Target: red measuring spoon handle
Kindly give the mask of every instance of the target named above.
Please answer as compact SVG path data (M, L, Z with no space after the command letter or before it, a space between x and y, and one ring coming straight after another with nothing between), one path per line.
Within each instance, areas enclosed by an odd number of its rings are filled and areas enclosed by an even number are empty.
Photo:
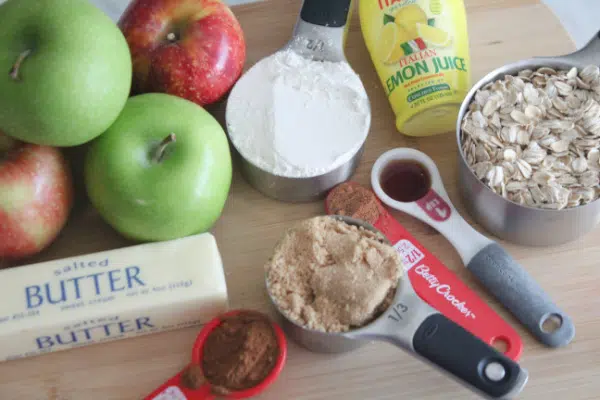
M182 378L184 371L182 371L164 383L150 394L143 399L146 400L211 400L216 398L211 392L210 386L206 383L197 389L191 389L183 385Z
M380 217L374 226L382 232L392 243L402 257L403 263L416 293L426 302L451 320L460 325L487 343L492 345L497 341L503 341L506 345L505 355L514 360L518 360L522 351L522 341L518 333L492 309L453 272L444 265L423 246L396 220L384 209Z

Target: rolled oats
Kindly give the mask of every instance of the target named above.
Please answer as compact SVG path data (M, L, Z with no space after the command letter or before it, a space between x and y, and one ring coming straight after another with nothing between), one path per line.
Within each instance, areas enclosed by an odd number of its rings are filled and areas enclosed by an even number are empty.
M496 193L514 202L534 207L557 210L580 206L598 199L600 190L600 67L591 65L582 69L556 70L545 66L536 70L522 70L516 76L506 75L503 80L490 82L475 93L474 99L461 124L461 146L467 162L477 177Z

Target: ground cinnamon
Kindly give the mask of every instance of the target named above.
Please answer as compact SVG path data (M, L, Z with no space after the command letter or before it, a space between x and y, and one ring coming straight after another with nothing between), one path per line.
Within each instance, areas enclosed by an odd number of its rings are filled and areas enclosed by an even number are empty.
M213 392L220 392L245 390L255 386L264 380L275 366L279 352L278 342L271 323L267 318L260 314L248 311L226 318L208 337L204 346L202 364L205 379L214 387Z
M332 189L327 198L327 205L331 214L341 215L363 220L371 224L375 224L383 211L382 207L375 195L372 191L360 185L350 182L345 182Z

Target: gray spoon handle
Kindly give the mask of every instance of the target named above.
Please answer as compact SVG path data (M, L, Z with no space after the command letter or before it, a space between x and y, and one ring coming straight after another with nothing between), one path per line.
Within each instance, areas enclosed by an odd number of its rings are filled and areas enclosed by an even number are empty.
M345 30L348 20L351 0L304 0L300 14L293 32L292 38L284 48L290 48L297 53L305 57L317 60L323 60L335 62L345 62L344 46Z
M531 277L522 266L517 263L512 257L495 242L485 247L472 258L467 267L498 300L545 345L552 347L566 346L573 338L575 334L575 328L571 319L558 308L544 291ZM561 322L560 327L552 332L546 332L542 329L542 325L549 316L558 317Z

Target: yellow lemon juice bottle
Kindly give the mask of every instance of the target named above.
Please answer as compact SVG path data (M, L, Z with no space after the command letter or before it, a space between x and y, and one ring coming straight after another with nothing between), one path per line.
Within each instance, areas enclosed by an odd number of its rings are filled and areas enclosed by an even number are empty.
M454 131L459 108L470 87L470 65L466 15L463 0L359 0L359 14L362 33L373 63L396 116L396 126L399 131L409 136L427 136Z

